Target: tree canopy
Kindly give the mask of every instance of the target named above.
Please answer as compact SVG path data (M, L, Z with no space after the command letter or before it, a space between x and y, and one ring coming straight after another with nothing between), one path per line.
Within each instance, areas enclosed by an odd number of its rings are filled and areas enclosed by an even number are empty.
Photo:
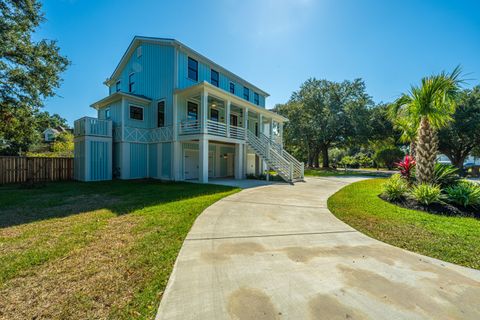
M480 146L480 85L470 89L464 90L458 94L457 103L457 107L453 116L453 120L445 127L439 130L439 151L444 154L449 158L453 165L461 169L465 160L468 156L475 148Z
M283 105L278 105L275 110L290 119L286 126L285 142L288 147L294 144L298 150L293 150L294 153L302 153L302 158L307 160L309 166L318 166L318 159L321 152L324 167L329 167L329 159L328 152L330 148L349 145L362 140L368 133L369 110L373 105L372 99L366 92L365 83L360 78L350 81L336 82L311 78L304 82L298 91L293 93L289 102Z
M15 154L22 150L26 150L35 141L35 112L43 106L44 99L55 95L55 90L61 83L61 73L65 71L69 63L68 59L60 54L60 49L55 41L43 39L35 42L32 37L36 29L45 20L44 15L41 11L41 5L39 1L31 0L0 0L0 139L8 141L8 147L4 148L0 152L11 154Z

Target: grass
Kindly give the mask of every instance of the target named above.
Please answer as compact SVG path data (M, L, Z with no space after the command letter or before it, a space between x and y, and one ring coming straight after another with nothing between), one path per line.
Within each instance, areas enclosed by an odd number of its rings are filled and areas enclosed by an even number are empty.
M323 169L305 169L304 175L307 176L323 177L340 176L372 176L374 177L385 176L385 174L381 172L377 172L376 169L361 169L367 171L372 171L370 172L366 172L349 170L345 171L344 169Z
M444 216L399 207L383 200L378 197L385 179L372 179L354 183L343 188L328 199L328 207L334 215L356 229L374 238L396 246L428 256L472 268L480 269L480 220L473 218L462 217Z
M122 319L138 318L143 319L153 319L178 253L185 237L197 216L207 207L218 200L239 190L222 186L179 183L165 183L147 180L143 181L116 181L93 183L70 182L66 183L53 183L43 188L33 189L21 189L16 186L0 186L0 319L22 318L77 319L109 318Z

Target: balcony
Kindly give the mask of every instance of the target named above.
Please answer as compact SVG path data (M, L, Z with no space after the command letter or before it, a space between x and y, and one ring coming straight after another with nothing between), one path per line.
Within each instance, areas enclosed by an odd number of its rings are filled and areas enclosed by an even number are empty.
M203 133L214 136L229 138L240 140L245 140L245 129L241 127L234 126L232 125L228 126L224 123L211 120L206 120L206 126L205 130L202 130L202 126L199 120L191 120L187 121L183 121L178 124L178 134L181 136L202 134Z
M100 120L96 118L88 117L84 117L79 119L74 122L74 136L91 136L108 137L112 137L112 120Z

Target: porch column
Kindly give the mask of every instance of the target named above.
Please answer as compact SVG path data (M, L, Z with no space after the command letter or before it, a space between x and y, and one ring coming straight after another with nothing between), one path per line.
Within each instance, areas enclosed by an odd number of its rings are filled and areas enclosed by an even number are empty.
M208 92L204 91L201 92L200 101L200 110L201 108L200 115L200 119L201 133L205 134L207 133L207 129L208 109Z
M270 122L270 126L269 131L270 140L274 141L273 140L273 130L274 122L273 117Z
M208 138L207 140L203 134L200 140L199 138L199 182L204 183L208 183L208 150Z
M244 156L243 155L243 144L235 144L235 162L234 160L235 166L234 170L235 178L236 179L242 179L243 177L242 173L243 171L244 164L243 163Z
M229 99L226 103L225 113L225 117L226 121L225 120L226 126L226 131L227 137L230 137L230 116L231 102Z
M279 133L280 141L283 148L283 123L279 123Z
M245 139L247 138L248 122L248 110L250 109L246 108L244 110L244 121L243 121L245 132Z
M259 114L258 125L259 127L258 132L259 130L259 135L264 132L263 127L263 115L261 114Z

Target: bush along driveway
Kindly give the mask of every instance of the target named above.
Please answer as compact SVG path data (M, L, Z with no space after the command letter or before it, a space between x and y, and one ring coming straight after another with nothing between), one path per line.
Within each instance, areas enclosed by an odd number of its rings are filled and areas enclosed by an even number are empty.
M403 250L368 237L334 217L327 208L327 199L335 192L360 178L344 177L306 178L307 183L298 183L293 186L282 184L246 190L222 199L207 209L199 217L190 231L179 255L159 308L157 319L336 319L479 319L480 271L459 266Z

